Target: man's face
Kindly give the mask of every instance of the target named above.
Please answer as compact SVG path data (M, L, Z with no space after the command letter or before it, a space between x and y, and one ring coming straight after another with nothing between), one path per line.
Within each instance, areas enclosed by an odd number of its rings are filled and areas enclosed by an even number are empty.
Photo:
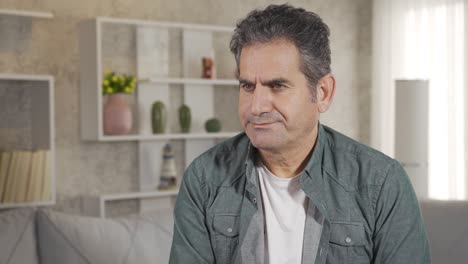
M246 133L255 147L261 150L276 152L290 148L302 147L304 141L310 138L317 124L318 114L317 104L313 103L312 96L306 77L300 70L300 55L294 44L285 40L278 40L267 43L259 43L243 48L240 56L239 69L240 92L239 99L239 114L242 125Z

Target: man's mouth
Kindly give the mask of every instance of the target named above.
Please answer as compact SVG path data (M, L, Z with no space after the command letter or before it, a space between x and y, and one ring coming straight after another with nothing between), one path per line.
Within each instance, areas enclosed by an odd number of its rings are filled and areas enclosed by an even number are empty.
M257 123L251 122L251 125L255 128L267 128L273 125L276 122L265 122Z

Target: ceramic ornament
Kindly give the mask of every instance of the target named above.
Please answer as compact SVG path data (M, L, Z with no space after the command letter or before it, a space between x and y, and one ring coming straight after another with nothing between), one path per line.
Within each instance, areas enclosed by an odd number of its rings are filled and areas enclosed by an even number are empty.
M163 159L161 169L160 179L160 183L158 187L158 189L162 190L175 189L177 186L177 180L176 182L177 172L176 167L175 160L172 148L170 144L166 144L163 151Z

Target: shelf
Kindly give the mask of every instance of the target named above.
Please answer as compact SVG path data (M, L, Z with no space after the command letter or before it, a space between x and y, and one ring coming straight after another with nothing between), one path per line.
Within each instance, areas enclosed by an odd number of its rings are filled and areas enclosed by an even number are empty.
M133 135L111 136L102 136L99 141L141 141L162 140L166 140L189 139L205 139L228 138L233 137L241 132L222 132L220 133L178 133L172 134L150 135Z
M111 194L101 195L100 198L103 201L110 201L125 200L136 199L157 198L166 197L177 196L178 192L178 190L166 190L168 191L164 191L142 192L135 192L127 193Z
M2 142L11 142L2 146L2 156L11 151L9 158L1 160L8 162L10 167L7 173L2 176L5 182L12 182L8 187L15 195L25 193L24 184L28 184L28 190L32 186L42 186L38 198L36 192L27 192L26 197L19 199L17 195L14 200L10 193L9 198L5 198L8 192L4 193L3 201L0 205L0 209L21 207L54 205L56 200L55 146L54 97L54 77L49 75L22 74L0 73L0 87L7 97L12 94L16 100L6 102L5 106L0 104L0 113L5 113L4 109L15 109L11 114L0 116L5 128L12 124L13 132L16 128L17 119L28 124L29 133L25 134L20 131L15 131L16 135L12 134L13 138L6 139ZM39 173L35 173L33 162L37 165L47 169ZM30 170L25 171L23 166L31 166ZM25 101L29 107L22 107ZM24 140L17 141L18 136ZM16 166L12 167L14 159ZM39 150L44 153L35 152ZM20 202L11 202L16 200Z
M96 21L103 23L107 23L122 24L140 26L150 26L166 28L171 28L192 30L213 31L232 33L235 28L233 27L222 26L212 25L196 24L186 23L180 23L168 22L156 21L137 19L115 18L107 17L97 17Z
M139 80L139 83L153 83L174 84L188 84L213 85L217 85L236 86L239 84L238 80L234 79L210 79L182 78L155 78L153 79L145 79Z
M28 81L53 81L53 77L50 75L32 75L20 74L0 73L0 80L9 80Z
M123 194L99 195L91 197L83 197L83 207L86 214L105 217L107 205L116 200L137 199L139 213L174 206L174 196L178 193L173 191L163 192L146 192L150 190L156 190L160 179L163 151L167 140L183 140L183 150L180 154L185 169L197 157L223 139L233 137L240 133L241 128L232 128L230 132L206 133L204 125L206 120L216 117L220 108L225 107L217 102L219 96L224 96L229 103L234 103L230 90L224 94L217 93L219 89L238 87L239 82L233 76L229 79L204 79L199 75L203 72L202 57L224 58L229 51L227 36L234 31L234 27L208 25L150 21L146 20L103 17L99 17L79 23L80 70L81 134L83 140L102 142L116 142L135 141L138 146L138 183L140 192ZM104 69L116 70L111 67L116 58L112 55L115 50L121 48L132 55L127 58L131 63L135 62L134 74L138 81L138 87L132 102L138 122L133 128L134 134L113 136L104 134L103 128L105 99L102 94L101 88ZM187 105L192 113L191 133L179 133L153 134L151 123L152 105L159 100L172 111L181 104ZM221 67L218 76L227 76L235 70ZM114 38L117 34L122 39L131 40L135 45L128 46ZM234 67L234 63L226 63L220 60L219 64ZM224 51L218 50L218 46L226 47ZM160 197L160 199L143 199ZM174 120L176 113L170 118ZM226 108L230 113L232 108Z
M35 202L16 203L4 203L0 204L0 209L16 208L23 207L27 207L46 206L50 206L55 204L55 202L53 201L37 201Z
M48 12L33 11L27 10L6 9L0 9L0 15L20 16L24 17L37 18L53 18L54 16L52 13Z

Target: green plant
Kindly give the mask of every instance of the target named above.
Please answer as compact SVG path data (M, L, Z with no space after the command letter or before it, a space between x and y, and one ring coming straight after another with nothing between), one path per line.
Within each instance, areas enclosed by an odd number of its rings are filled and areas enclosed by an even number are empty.
M190 131L191 121L191 111L189 107L187 105L183 104L183 105L179 107L178 112L179 110L179 121L182 133L187 133Z
M222 127L221 124L220 120L219 120L216 118L210 118L212 119L208 119L205 123L205 128L207 132L220 132Z
M114 72L107 70L104 73L104 77L102 83L102 90L104 95L111 95L117 93L121 93L132 94L136 86L136 80L135 76L124 74L117 74Z
M152 104L152 123L153 133L156 134L164 133L165 131L165 127L167 118L167 114L166 109L164 103L160 101L157 101Z

